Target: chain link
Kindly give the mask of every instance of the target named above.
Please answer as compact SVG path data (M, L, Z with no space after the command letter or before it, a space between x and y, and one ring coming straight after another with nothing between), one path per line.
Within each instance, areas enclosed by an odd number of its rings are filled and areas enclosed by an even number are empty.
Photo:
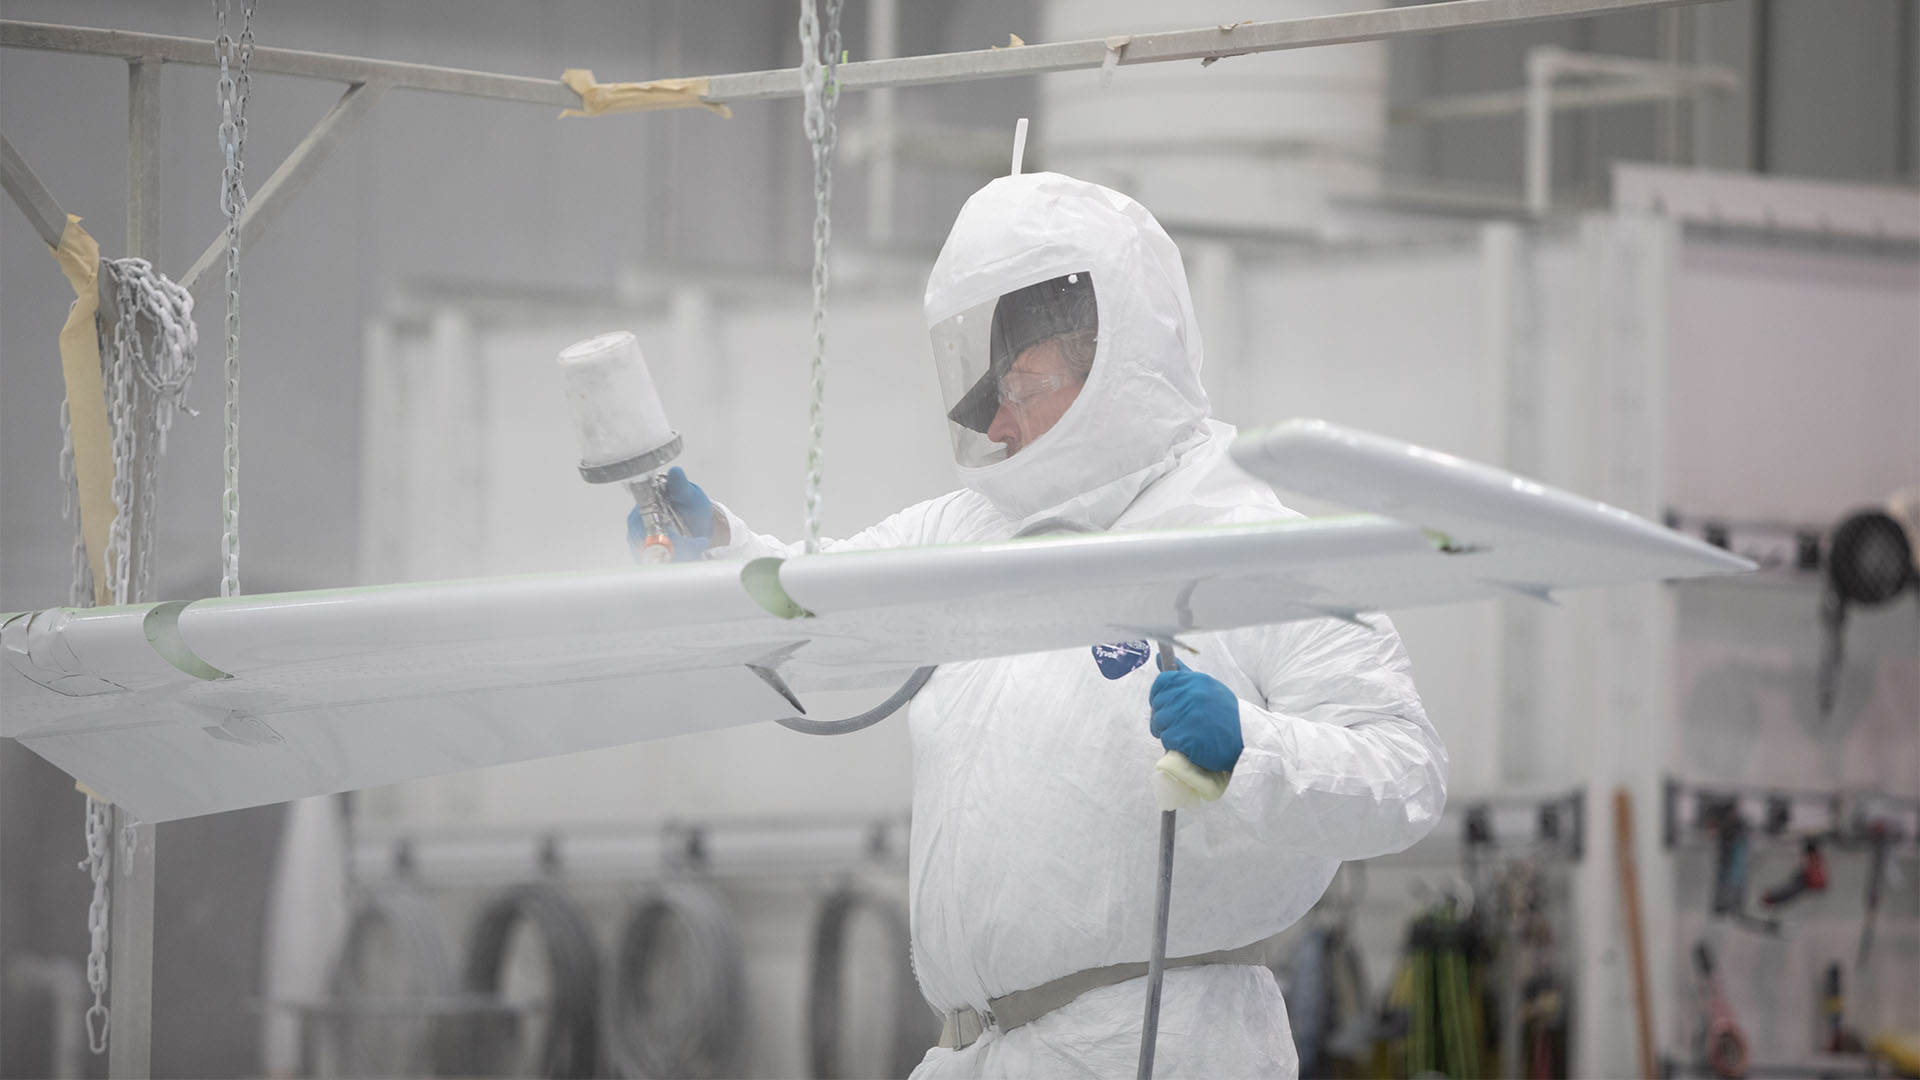
M69 599L69 605L76 607L92 606L94 583L88 558L84 531L78 508L78 485L71 426L71 411L68 401L63 397L60 410L60 423L63 440L59 466L64 489L62 516L73 524L74 532L72 555L72 575Z
M255 0L244 0L241 32L237 40L229 34L230 0L214 0L220 29L214 45L219 67L218 91L221 107L219 139L224 158L221 208L228 218L226 261L225 382L222 523L222 597L239 594L239 491L238 487L240 224L247 202L243 171L247 105L250 89L249 64L254 42L251 25Z
M86 964L86 977L94 999L84 1015L90 1050L95 1054L105 1053L108 1036L108 1010L105 1004L108 982L107 962L110 928L110 881L112 865L112 808L107 803L88 797L86 801L85 834L88 858L80 862L79 867L90 874L93 890L88 912L90 948Z
M812 152L815 213L813 228L811 389L808 464L805 500L806 551L820 550L820 495L823 467L824 364L826 347L826 307L829 282L827 256L830 234L831 160L837 137L835 114L838 98L836 75L841 52L840 17L843 0L826 0L826 20L823 34L814 0L802 0L799 27L804 104L803 128Z
M131 590L122 602L152 600L152 572L156 562L157 462L163 452L176 409L187 409L183 399L194 372L197 331L192 319L193 299L185 289L161 275L145 259L128 258L109 261L108 266L117 283L119 317L110 344L116 377L128 382L120 391L132 404L132 415L148 422L132 434L133 456L138 458L137 504L128 529L133 556ZM116 473L133 463L115 458Z

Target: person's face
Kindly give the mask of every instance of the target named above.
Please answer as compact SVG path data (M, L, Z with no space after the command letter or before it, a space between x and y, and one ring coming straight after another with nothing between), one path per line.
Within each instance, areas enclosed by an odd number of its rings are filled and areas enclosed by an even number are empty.
M986 434L991 441L1005 445L1007 457L1011 457L1052 428L1073 403L1084 384L1084 377L1071 374L1061 338L1052 338L1022 350L1001 382L1000 403Z

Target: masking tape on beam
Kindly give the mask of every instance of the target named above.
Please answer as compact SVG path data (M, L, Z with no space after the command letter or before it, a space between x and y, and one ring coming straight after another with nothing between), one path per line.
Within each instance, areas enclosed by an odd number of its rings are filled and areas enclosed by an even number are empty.
M613 113L699 107L708 109L725 118L731 118L731 110L724 104L704 100L710 84L706 77L672 78L649 81L601 84L595 81L592 72L586 69L567 69L562 76L562 82L579 94L583 103L583 108L563 110L561 117L598 116Z
M112 603L111 584L105 561L109 535L116 511L111 493L114 470L97 331L99 244L80 225L80 217L70 214L58 247L50 249L77 294L59 338L74 456L82 530L94 584L96 607Z

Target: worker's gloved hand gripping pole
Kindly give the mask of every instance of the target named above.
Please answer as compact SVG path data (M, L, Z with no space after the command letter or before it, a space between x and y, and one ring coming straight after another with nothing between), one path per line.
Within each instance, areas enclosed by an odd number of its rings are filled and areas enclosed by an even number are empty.
M1150 698L1153 709L1151 730L1169 748L1156 764L1151 778L1155 800L1160 809L1160 837L1154 930L1147 977L1148 985L1138 1070L1139 1080L1148 1080L1152 1073L1167 946L1172 866L1177 812L1223 796L1242 747L1237 700L1225 686L1209 676L1189 670L1173 656L1173 642L1164 639L1159 642L1157 675ZM1194 753L1207 768L1191 759L1183 749Z

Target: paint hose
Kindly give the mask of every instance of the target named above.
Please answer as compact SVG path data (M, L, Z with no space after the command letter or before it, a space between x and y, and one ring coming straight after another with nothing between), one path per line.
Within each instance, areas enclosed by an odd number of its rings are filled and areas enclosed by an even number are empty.
M371 890L358 902L329 972L328 989L333 1008L324 1013L319 1052L334 1068L319 1070L349 1076L431 1075L451 1050L452 1025L443 1008L459 994L456 970L440 929L441 921L430 900L414 888L402 886Z
M718 1078L739 1075L746 1037L743 945L736 920L722 897L709 886L685 880L664 885L640 899L631 909L620 937L607 1024L607 1042L611 1068L622 1077Z
M561 1080L596 1076L599 1032L599 970L591 928L578 908L554 885L539 882L511 887L484 906L468 937L464 983L467 992L498 999L512 933L523 923L538 935L546 963L548 983L540 1029L544 1034L535 1075ZM522 1037L516 1017L480 1016L470 1026L463 1046L472 1059L460 1070L472 1075L496 1070L499 1063L520 1060Z
M934 1014L925 1004L912 971L911 950L906 914L896 902L845 884L823 900L814 928L808 1012L811 1075L818 1080L860 1075L847 1060L847 1049L842 1043L846 1017L856 1016L864 1028L873 1020L848 1010L845 998L849 928L856 913L865 908L886 931L890 998L894 1003L886 1075L904 1076L912 1072L938 1037Z

